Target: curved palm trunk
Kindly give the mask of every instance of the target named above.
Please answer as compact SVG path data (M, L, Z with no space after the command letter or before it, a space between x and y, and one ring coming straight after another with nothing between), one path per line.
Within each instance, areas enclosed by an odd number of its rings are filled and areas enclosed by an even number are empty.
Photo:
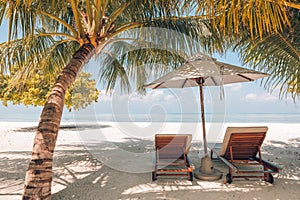
M77 75L81 69L90 59L95 53L95 49L93 45L89 44L85 44L75 53L67 66L63 70L57 79L52 91L45 104L40 117L40 121L37 129L33 147L31 160L26 174L23 199L51 199L52 166L54 149L55 149L56 142L64 105L65 92L70 85L70 84L74 82Z

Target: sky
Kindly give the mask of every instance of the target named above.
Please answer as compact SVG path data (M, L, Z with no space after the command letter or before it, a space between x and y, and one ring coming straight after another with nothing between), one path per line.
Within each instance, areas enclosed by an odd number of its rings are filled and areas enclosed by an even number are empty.
M224 85L224 97L221 98L220 91L223 89L219 87L204 87L205 107L208 113L213 112L218 112L218 108L223 110L219 112L234 113L300 113L299 102L295 103L291 97L280 99L279 96L279 90L275 90L271 93L266 90L261 84L261 79L254 82L240 83L236 83L228 85ZM178 112L192 113L199 112L199 107L198 105L200 100L199 93L199 88L195 87L196 88L172 89L158 89L154 90L148 89L145 96L141 96L134 92L130 95L126 95L116 92L110 97L105 95L105 91L103 89L100 95L99 104L97 107L105 113L109 113L112 108L115 104L120 104L124 107L134 110L133 112L147 113L152 108L158 105L162 107L167 113L180 113ZM230 53L225 57L216 57L220 61L240 66L241 66L236 54Z
M99 82L97 87L101 92L98 102L89 107L97 114L105 113L124 114L137 114L162 113L200 113L199 102L199 88L171 89L159 89L155 90L147 89L146 95L142 96L133 91L130 95L122 94L116 90L111 95L107 95L102 85ZM207 113L219 112L222 113L273 113L300 113L300 101L294 102L291 97L280 99L278 90L274 90L271 94L261 84L261 80L249 83L238 83L227 85L222 88L218 87L205 87L204 91L205 103L205 109ZM40 114L42 107L26 107L19 105L13 105L9 104L7 108L0 103L0 113L3 115L14 113L31 113ZM224 56L217 55L213 56L219 61L243 67L237 55L232 52L230 52ZM6 22L4 22L0 28L0 42L6 41L7 36ZM96 60L89 63L88 69L94 68L97 64ZM224 97L220 98L220 91L224 89ZM66 109L64 112L68 112Z

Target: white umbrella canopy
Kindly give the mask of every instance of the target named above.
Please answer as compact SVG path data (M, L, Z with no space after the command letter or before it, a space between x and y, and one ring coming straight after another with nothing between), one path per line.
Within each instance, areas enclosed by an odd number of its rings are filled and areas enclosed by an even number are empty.
M200 90L200 95L201 113L203 133L204 152L207 157L207 146L205 125L205 121L203 99L203 86L217 86L227 84L242 82L250 82L255 80L261 78L269 76L268 74L232 65L217 61L209 56L203 54L199 54L189 59L180 67L160 78L156 80L151 83L143 87L155 89L162 88L181 88L188 87L199 86Z
M268 74L260 72L253 70L247 69L217 61L209 56L201 54L193 57L190 59L180 67L160 78L156 80L149 84L145 85L145 87L154 89L159 88L180 88L198 86L197 80L201 77L204 81L204 86L216 86L234 83L243 82L248 82L253 81L257 79L269 76Z

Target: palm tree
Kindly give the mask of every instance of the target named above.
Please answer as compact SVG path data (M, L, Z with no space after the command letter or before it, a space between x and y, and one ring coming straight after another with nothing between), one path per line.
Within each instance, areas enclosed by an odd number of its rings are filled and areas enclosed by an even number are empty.
M182 1L166 0L162 1L122 0L118 1L100 0L23 0L19 1L13 0L0 0L0 24L5 16L8 20L9 27L8 36L8 41L0 45L0 73L9 73L10 69L19 69L15 80L23 80L32 76L35 68L42 66L45 72L57 77L56 81L42 111L34 142L31 159L26 176L23 199L51 199L52 168L53 156L64 104L65 93L70 84L74 82L78 73L93 56L99 53L113 41L118 43L121 48L140 43L131 39L125 43L118 35L128 30L140 27L160 27L179 32L194 39L193 46L201 47L208 52L223 51L228 41L232 41L239 34L240 30L248 30L252 38L270 32L279 32L285 24L289 23L285 8L288 2L283 0L273 1L258 0L254 1L200 1L186 0ZM119 77L125 89L129 86L128 78L134 77L138 86L145 82L147 77L147 70L139 66L148 59L152 62L163 62L159 71L163 72L169 69L168 65L183 61L185 55L178 53L181 48L181 42L187 40L183 37L181 41L173 41L173 46L178 52L172 52L145 45L140 49L131 50L118 57L107 56L111 63L104 68L102 77L107 83L107 88L113 88ZM270 23L264 23L265 18L270 19ZM157 37L150 34L150 41ZM242 16L241 22L237 16ZM296 3L291 6L298 6Z

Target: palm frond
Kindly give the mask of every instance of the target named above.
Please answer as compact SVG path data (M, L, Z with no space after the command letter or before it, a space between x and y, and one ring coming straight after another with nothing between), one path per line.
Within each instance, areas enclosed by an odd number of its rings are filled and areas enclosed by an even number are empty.
M36 24L36 10L31 8L31 6L25 3L18 1L6 1L8 2L0 6L3 7L1 8L5 7L5 11L4 15L8 20L9 27L8 25L8 39L18 38L20 33L22 34L21 37L28 37L28 36L33 34L34 32L34 28Z
M225 51L227 45L227 41L229 41L231 37L226 37L213 27L211 21L207 20L199 19L191 17L192 18L183 18L179 17L173 18L174 17L167 19L157 19L151 22L150 27L155 27L164 28L167 30L171 30L183 35L184 37L182 41L175 40L173 43L182 42L186 42L185 39L186 37L188 39L188 43L184 44L191 46L195 48L195 50L201 51L204 53L212 54L213 52L217 52L221 53Z
M42 10L43 11L38 11L43 15L44 15L50 19L52 20L47 20L45 23L45 17L42 23L53 24L53 26L47 26L49 25L45 26L48 27L49 31L59 32L60 30L56 28L58 27L62 27L61 30L62 31L65 33L72 33L74 36L74 38L78 38L78 35L75 28L71 25L72 23L72 18L68 15L66 20L65 17L59 17L49 13ZM55 28L52 28L53 27Z
M19 39L13 40L9 43L2 43L0 46L0 53L1 73L4 73L6 68L7 69L6 73L13 74L15 75L15 79L20 81L24 80L29 77L33 74L35 69L39 69L49 74L50 77L57 76L61 69L65 66L66 62L70 59L76 48L78 48L78 44L73 41L66 40L60 37L47 35L42 36L38 34L32 36L26 39ZM43 33L42 29L39 33Z
M136 41L132 40L127 41L125 40L121 40L111 45L107 46L100 55L102 59L100 61L99 65L101 66L100 71L100 80L106 85L108 90L113 89L113 86L120 80L114 77L115 75L113 70L108 70L108 68L114 66L113 68L123 68L126 73L126 79L133 81L135 85L135 89L139 92L143 93L145 90L142 86L148 81L149 77L157 78L161 75L166 73L182 64L188 56L186 53L180 54L179 52L173 51L169 48L157 48L160 46L150 45L145 45L144 46L145 42L141 43L137 39ZM112 82L108 82L109 79Z
M102 66L101 74L100 79L103 83L107 85L106 87L106 91L110 91L111 89L115 88L116 83L118 82L120 86L120 90L123 91L130 92L131 88L129 78L123 65L119 62L113 57L109 55L106 55L106 60L105 58L106 64Z
M4 1L0 1L0 27L2 23L5 15L6 7L6 3Z
M292 90L289 88L293 88L298 85L300 74L300 19L300 13L294 10L293 12L289 12L291 22L293 29L284 29L282 33L274 33L270 35L265 36L263 40L259 38L252 40L248 37L246 32L245 36L240 40L236 46L236 50L240 51L241 58L245 63L250 65L260 70L267 71L270 75L265 84L265 86L271 90L279 87L281 92L281 97L288 95L290 92L294 98L299 95L296 90Z
M285 26L289 26L290 24L288 17L287 10L287 5L285 0L269 1L264 0L248 1L241 1L237 0L229 1L213 1L206 0L202 1L198 1L198 5L197 14L201 15L205 15L212 19L213 27L219 27L223 34L228 35L235 35L246 29L249 32L252 39L258 36L262 38L264 34L277 33L283 30Z
M298 49L296 44L293 44L285 38L280 34L275 34L267 37L263 40L257 39L254 43L249 41L247 42L241 42L244 44L242 46L238 46L241 55L241 59L246 63L260 70L268 72L270 76L267 80L266 85L271 90L277 88L275 87L280 87L281 95L287 95L288 90L290 86L290 83L292 83L299 79L300 71L300 55L299 42L298 45Z

